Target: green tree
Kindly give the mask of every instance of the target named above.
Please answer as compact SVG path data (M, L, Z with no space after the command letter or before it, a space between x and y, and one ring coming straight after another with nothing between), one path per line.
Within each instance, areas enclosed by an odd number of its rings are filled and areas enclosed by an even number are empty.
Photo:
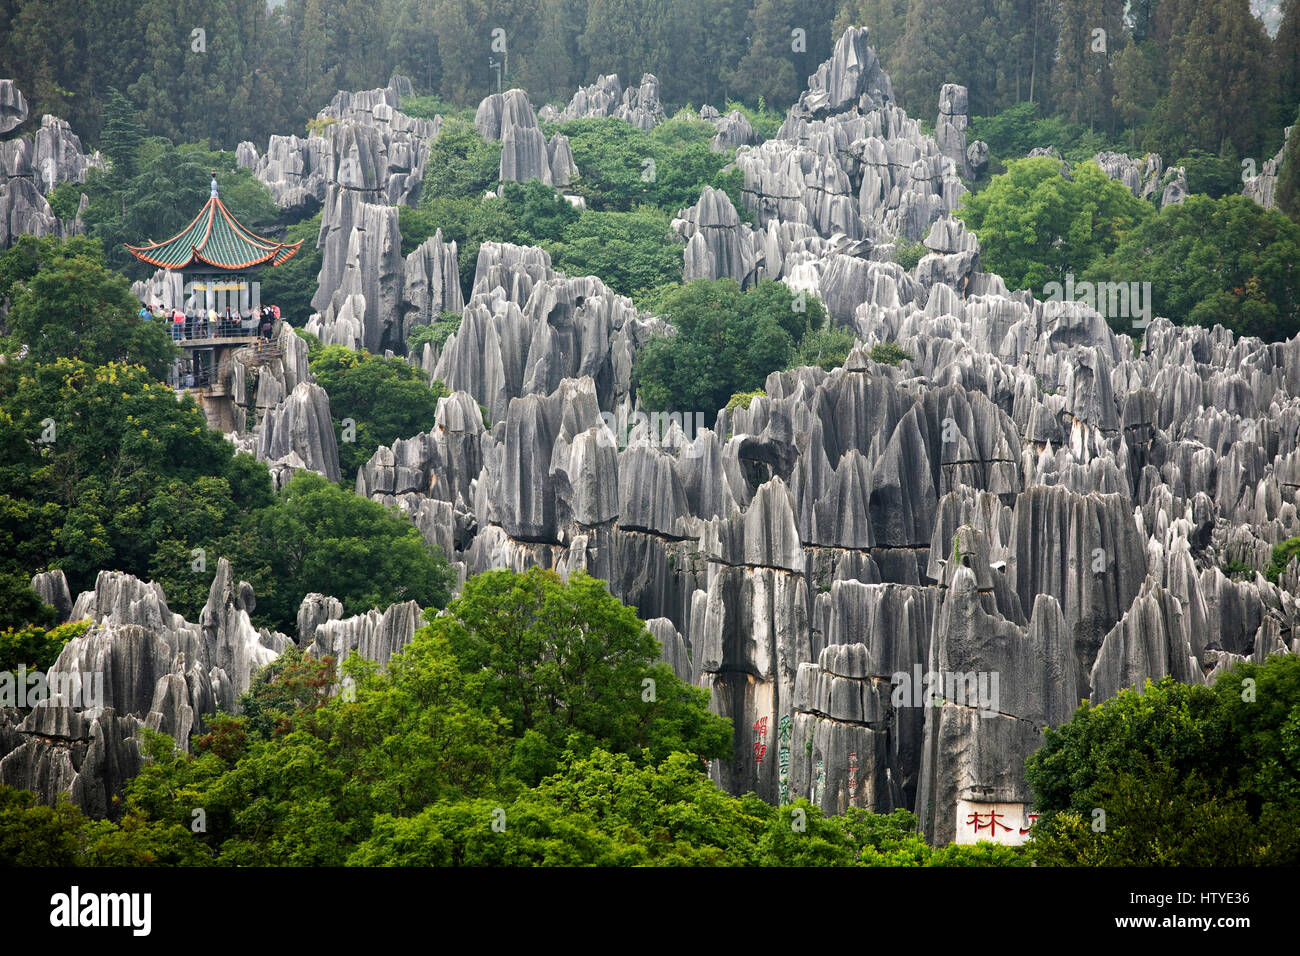
M1125 39L1123 27L1123 5L1109 0L1064 0L1060 6L1060 25L1058 54L1052 70L1052 81L1057 110L1072 122L1101 127L1111 134L1115 132L1113 57L1121 52Z
M637 755L645 747L659 759L678 749L706 759L730 754L731 731L727 720L708 713L706 694L680 681L660 658L659 644L633 612L609 594L606 584L577 571L566 583L552 572L533 569L522 575L503 570L483 573L467 581L463 594L430 624L434 633L445 638L467 674L487 673L491 678L481 702L505 716L517 741L512 766L516 775L530 784L553 771L564 748L584 753L598 747Z
M1170 61L1169 120L1184 130L1187 144L1217 154L1229 139L1246 155L1260 155L1268 109L1259 109L1259 102L1269 89L1266 70L1268 41L1261 22L1251 14L1248 0L1207 0L1196 4L1184 35L1180 58Z
M821 328L825 323L825 310L816 299L806 299L803 313L795 309L799 303L784 284L765 281L743 292L733 278L714 281L698 280L682 286L669 287L647 300L648 307L670 320L675 332L654 338L639 351L633 371L638 397L644 406L653 410L713 411L723 407L734 393L760 388L770 372L787 368L794 355L794 345L808 329Z
M1261 664L1242 662L1220 677L1212 688L1182 685L1169 677L1140 691L1131 689L1098 706L1083 705L1067 725L1046 731L1043 748L1026 760L1026 773L1042 816L1036 825L1032 853L1040 862L1061 865L1233 865L1294 864L1300 857L1300 838L1291 822L1300 802L1300 659L1280 654Z
M225 754L228 763L243 750L241 744L248 733L266 740L287 733L300 721L303 711L313 712L325 705L336 684L337 661L330 656L318 659L306 656L299 645L292 645L256 675L249 689L241 698L242 717L229 719L240 721L234 750ZM214 740L206 744L215 751L220 747Z
M134 176L137 156L146 136L145 127L139 121L134 105L116 88L110 88L105 108L104 128L100 138L100 149L127 178Z
M176 539L183 553L210 540L195 541L189 535L200 517L186 513L178 501L192 493L211 507L224 507L237 512L269 498L270 482L266 467L241 454L211 429L189 395L178 401L174 392L138 367L112 364L97 367L67 358L51 364L11 363L0 366L0 446L6 450L0 469L0 541L7 543L3 567L12 573L30 574L30 568L62 567L74 594L91 586L97 571L107 568L124 570L146 579L163 543Z
M426 203L437 198L464 199L476 199L497 185L499 173L501 145L484 141L471 122L454 117L445 117L438 136L431 146L420 198Z
M91 244L71 243L65 246L47 237L36 244L40 270L9 287L12 303L7 322L10 334L7 351L18 351L19 344L27 346L27 362L51 363L61 358L75 358L96 366L119 362L142 365L154 379L162 379L177 350L163 324L140 319L139 306L127 282L107 269L97 249ZM27 241L3 256L25 259L34 247Z
M46 638L46 628L56 624L57 614L54 608L46 604L31 586L29 575L20 570L0 570L0 628L0 660L13 662L21 658L44 658L47 648L52 649ZM0 670L13 669L0 664Z
M254 517L258 543L255 559L270 569L270 593L259 592L258 611L285 632L293 626L301 600L312 591L337 596L349 616L401 601L414 600L424 607L440 607L446 602L453 578L448 562L437 549L425 543L419 531L406 518L376 502L366 500L316 474L304 471L295 476L278 494L274 506L262 510Z
M37 805L35 794L0 784L0 865L7 867L75 866L81 862L80 837L84 819L79 809L65 798L55 807Z
M1278 209L1285 213L1295 222L1300 222L1300 115L1297 115L1291 135L1287 141L1283 155L1282 165L1278 173L1275 195Z
M357 352L343 346L327 346L311 357L310 368L317 382L329 394L331 411L339 435L340 462L343 475L350 481L381 445L389 445L399 439L409 438L433 427L439 399L450 393L442 382L435 380L430 385L423 371L401 359L376 356L366 351ZM342 441L342 421L350 417L355 425L355 441Z
M983 191L965 196L957 214L979 237L984 266L1002 276L1009 288L1040 292L1048 281L1064 282L1068 273L1080 275L1101 258L1113 252L1128 232L1155 215L1150 204L1133 196L1122 184L1108 179L1094 162L1075 167L1069 180L1062 175L1059 162L1048 157L1009 161L1006 174L995 177Z
M1300 227L1279 212L1266 210L1244 196L1230 195L1217 200L1193 194L1183 203L1167 207L1138 226L1085 274L1090 281L1151 281L1154 312L1180 324L1223 325L1242 335L1256 335L1273 342L1288 338L1300 329Z
M89 628L91 622L87 619L57 625L48 628L38 625L30 625L18 628L8 628L0 632L0 671L13 671L24 664L29 671L46 671L54 664L67 641L84 634Z
M581 218L566 227L560 242L547 245L554 266L570 276L595 275L601 278L613 291L640 300L654 289L680 279L682 257L681 246L671 229L669 217L653 207L642 207L632 213L584 211Z

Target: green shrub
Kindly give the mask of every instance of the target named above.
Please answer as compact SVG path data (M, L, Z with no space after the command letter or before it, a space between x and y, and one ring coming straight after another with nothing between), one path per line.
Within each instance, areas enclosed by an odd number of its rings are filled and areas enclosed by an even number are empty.
M1266 572L1266 578L1275 585L1293 556L1300 555L1300 537L1293 537L1275 546L1272 553L1272 558Z
M871 349L870 358L876 363L898 366L903 360L914 361L913 356L895 343L890 342L877 344Z

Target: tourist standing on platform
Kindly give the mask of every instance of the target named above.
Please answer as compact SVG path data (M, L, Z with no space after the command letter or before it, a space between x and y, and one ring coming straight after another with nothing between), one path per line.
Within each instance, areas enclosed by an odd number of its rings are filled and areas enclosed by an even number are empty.
M184 314L178 309L173 311L172 315L173 333L173 337L175 341L179 341L183 338L184 328Z

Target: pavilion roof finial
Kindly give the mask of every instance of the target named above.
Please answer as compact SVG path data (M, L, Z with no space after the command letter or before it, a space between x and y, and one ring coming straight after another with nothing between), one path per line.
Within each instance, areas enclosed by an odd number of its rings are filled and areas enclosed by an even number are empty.
M216 178L216 171L212 169L211 192L211 198L219 198L217 181Z

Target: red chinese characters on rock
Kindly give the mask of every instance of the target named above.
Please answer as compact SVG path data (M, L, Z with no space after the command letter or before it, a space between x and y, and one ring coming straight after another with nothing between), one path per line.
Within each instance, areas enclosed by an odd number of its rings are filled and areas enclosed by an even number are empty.
M1039 817L1039 814L1032 813L1027 815L1027 818L1030 826L1019 829L1019 834L1024 835L1029 833L1032 827Z
M995 810L985 814L972 812L967 819L967 825L974 825L974 830L977 834L984 829L988 829L991 835L996 835L998 828L1011 833L1013 828L999 821L1006 818L1006 814L1000 814Z
M768 717L763 717L754 723L753 728L755 732L754 753L756 762L761 763L765 755L767 747L766 742L768 723Z

